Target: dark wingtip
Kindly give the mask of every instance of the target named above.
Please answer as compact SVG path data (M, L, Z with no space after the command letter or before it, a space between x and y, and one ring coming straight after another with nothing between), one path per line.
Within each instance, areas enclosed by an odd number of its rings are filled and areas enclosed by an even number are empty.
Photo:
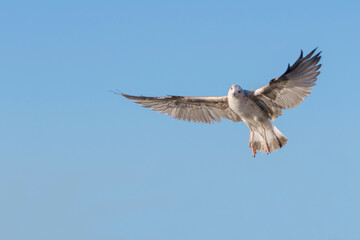
M320 59L321 58L320 54L322 53L320 50L320 52L316 54L313 58L316 59Z
M126 98L130 99L134 99L134 96L129 95L122 93L118 93L121 95Z
M311 56L310 54L311 57L314 53L314 52L319 48L318 47L314 48L311 52Z
M299 58L303 58L303 50L301 48L301 53Z
M114 91L112 90L108 90L111 92L115 94L120 95L126 98L130 99L134 99L136 97L134 96L123 93L118 90Z
M289 63L287 68L285 72L288 72L290 69L291 68L290 63Z
M305 56L305 59L307 59L311 58L314 53L317 49L318 48L316 48L312 50L309 54Z
M119 95L120 95L126 98L131 99L132 99L133 96L129 95L126 94L119 91L120 90L112 91L114 90L109 90L109 92Z

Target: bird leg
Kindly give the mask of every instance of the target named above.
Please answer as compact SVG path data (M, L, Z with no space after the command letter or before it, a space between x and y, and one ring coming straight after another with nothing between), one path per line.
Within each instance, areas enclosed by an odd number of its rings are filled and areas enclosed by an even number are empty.
M252 132L251 141L252 155L255 159L256 151L256 150L254 146L254 130L253 132L252 128L250 128L251 134Z
M266 132L264 125L262 123L262 127L264 131L264 136L266 148L266 153L269 154L270 152L270 148L267 141Z

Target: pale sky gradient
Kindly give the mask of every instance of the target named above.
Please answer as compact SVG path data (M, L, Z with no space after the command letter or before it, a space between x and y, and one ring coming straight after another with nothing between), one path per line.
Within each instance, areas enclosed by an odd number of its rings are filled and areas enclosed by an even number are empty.
M142 240L146 239L183 240L213 239L286 240L360 240L360 206L359 107L360 1L305 1L20 1L4 1L0 3L0 207L0 239L61 240L65 239L110 240ZM185 122L142 108L122 97L108 92L117 89L128 94L156 96L173 95L203 96L210 95L226 95L230 86L236 83L246 89L254 89L267 84L269 80L282 74L288 65L298 58L301 48L306 53L316 47L323 52L321 74L312 94L296 109L284 112L274 123L289 139L286 147L268 155L259 153L254 160L248 145L249 129L243 124L223 120L221 124L207 125Z

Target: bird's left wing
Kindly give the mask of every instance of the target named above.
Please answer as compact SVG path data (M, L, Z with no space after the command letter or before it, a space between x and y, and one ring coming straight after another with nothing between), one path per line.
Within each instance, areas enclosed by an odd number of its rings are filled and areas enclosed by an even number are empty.
M234 122L238 122L242 120L237 114L230 109L228 105L227 96L199 97L170 96L164 97L156 97L134 96L121 93L121 95L129 99L130 99L144 107L163 113L167 115L171 115L173 118L187 121L191 121L203 123L213 123L215 119L215 121L220 122L220 119L227 118Z
M320 52L313 56L316 50L315 49L303 58L303 51L296 62L292 66L288 65L288 67L284 74L277 78L271 80L269 84L254 91L252 94L253 99L258 102L259 106L263 108L267 112L270 119L273 120L282 113L282 109L289 109L297 106L309 95L315 83L320 72L318 71L322 64L318 64L321 57Z

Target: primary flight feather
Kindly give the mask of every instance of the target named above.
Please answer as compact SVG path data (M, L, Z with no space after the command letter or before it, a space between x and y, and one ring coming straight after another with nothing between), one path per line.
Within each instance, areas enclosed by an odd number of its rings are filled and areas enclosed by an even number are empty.
M238 122L242 121L249 127L250 131L249 147L252 149L252 154L254 158L257 151L269 153L282 147L286 144L287 139L269 120L273 121L282 114L282 110L292 108L297 106L310 94L320 72L318 71L321 66L319 63L321 57L320 52L315 55L316 48L304 57L302 50L299 58L292 66L288 65L287 71L279 77L271 80L269 84L254 91L243 90L239 85L232 85L228 92L228 96L190 97L178 96L156 97L134 96L121 93L121 95L132 100L140 105L165 114L170 115L174 118L187 121L191 121L203 123L212 123L215 121L219 122L225 118L229 119L234 122Z

